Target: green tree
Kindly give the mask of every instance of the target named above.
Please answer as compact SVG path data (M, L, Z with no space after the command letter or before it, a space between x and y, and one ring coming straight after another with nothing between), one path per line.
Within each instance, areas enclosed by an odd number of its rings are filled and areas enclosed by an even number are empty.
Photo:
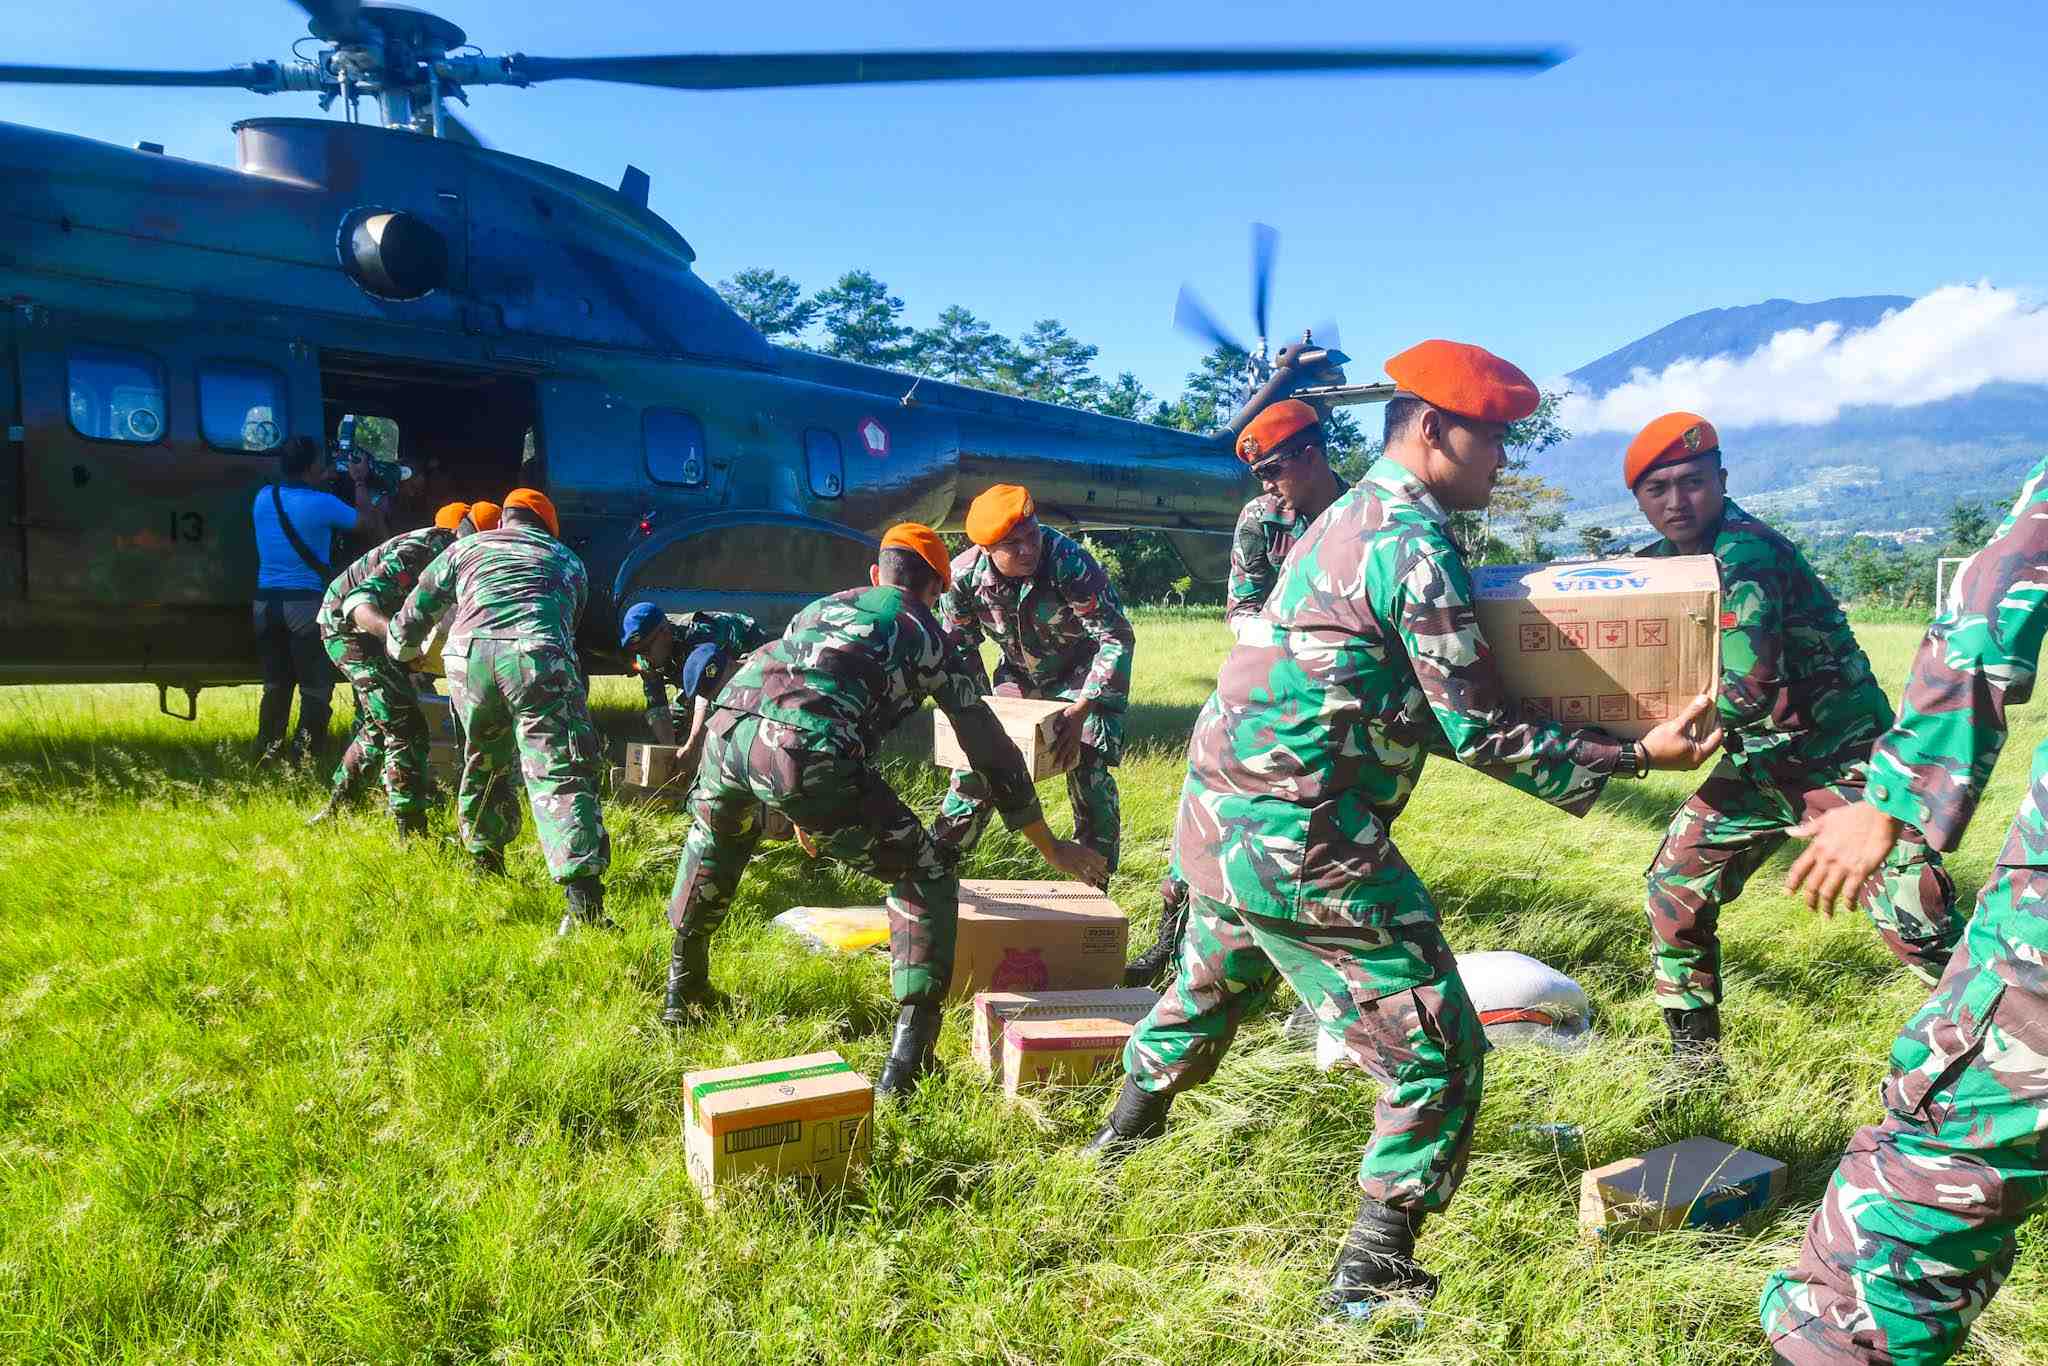
M1323 424L1327 442L1327 453L1333 469L1348 482L1357 482L1383 452L1383 443L1375 436L1368 436L1365 425L1346 408L1333 408Z
M962 306L952 305L943 310L932 327L917 331L912 341L910 359L912 368L939 378L965 384L988 387L1008 360L1011 344L984 321Z
M1480 564L1549 560L1558 552L1546 538L1562 528L1569 495L1527 469L1532 457L1570 438L1570 434L1557 419L1557 408L1563 393L1545 392L1532 415L1510 425L1506 433L1507 467L1486 510L1475 512L1456 512L1451 515L1452 532L1469 558Z
M889 293L887 286L867 270L852 270L843 275L833 286L818 293L813 301L826 336L826 351L833 356L873 365L893 365L904 359L913 330L899 321L904 308L904 300Z
M1187 375L1182 394L1172 403L1163 405L1154 420L1164 425L1194 432L1213 432L1225 424L1249 396L1249 384L1246 370L1247 354L1240 348L1220 344L1204 357L1198 368Z
M1587 555L1595 559L1604 559L1616 554L1620 548L1618 534L1610 528L1590 525L1581 528L1579 532L1580 545Z
M1160 405L1158 401L1137 378L1133 372L1127 370L1119 373L1116 379L1102 389L1093 403L1095 410L1106 415L1133 420L1143 420Z
M1058 320L1049 318L1037 321L1017 341L1004 368L1005 375L1017 393L1043 401L1078 407L1091 406L1102 390L1102 382L1091 369L1100 348L1075 339Z
M1994 528L1990 518L1981 505L1956 499L1947 515L1946 540L1945 553L1954 556L1967 556L1973 554L1988 542Z
M818 303L802 298L802 289L795 280L770 268L756 267L743 270L717 284L716 289L724 301L770 340L779 337L796 338L817 317Z

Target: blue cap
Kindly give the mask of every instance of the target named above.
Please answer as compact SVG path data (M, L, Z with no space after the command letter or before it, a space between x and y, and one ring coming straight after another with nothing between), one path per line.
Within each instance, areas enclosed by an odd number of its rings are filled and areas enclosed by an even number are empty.
M643 601L635 604L626 611L622 622L621 649L629 648L656 623L666 620L657 604Z
M684 664L681 679L683 692L692 698L715 696L729 671L731 661L722 648L712 642L698 645L691 653Z

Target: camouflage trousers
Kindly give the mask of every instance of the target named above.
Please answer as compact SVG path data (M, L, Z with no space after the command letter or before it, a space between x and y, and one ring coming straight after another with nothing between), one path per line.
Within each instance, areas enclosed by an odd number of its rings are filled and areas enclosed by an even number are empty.
M1430 922L1381 927L1323 926L1258 916L1193 892L1172 986L1137 1028L1124 1053L1125 1071L1147 1092L1179 1092L1209 1079L1222 1060L1243 1017L1264 1008L1283 977L1331 1036L1341 1039L1346 1059L1381 1082L1372 1135L1357 1177L1363 1192L1396 1208L1433 1212L1447 1206L1463 1177L1482 1094L1485 1036L1440 929Z
M466 656L445 657L452 706L465 736L465 761L458 794L461 839L475 855L504 849L519 832L521 783L532 806L538 838L552 877L560 884L607 871L611 849L597 791L604 751L588 708L582 676L574 658L554 646L518 640L471 638Z
M432 789L428 768L430 738L428 722L418 699L410 673L374 643L323 632L325 652L353 689L356 712L356 730L335 774L335 786L344 790L374 767L379 767L391 811L402 818L423 814L431 807Z
M763 806L782 813L813 838L821 854L892 885L886 899L889 920L892 994L899 1003L939 1004L948 992L953 968L958 916L958 881L926 829L870 762L803 747L808 736L788 726L749 715L707 736L690 804L693 821L678 868L669 908L670 924L691 937L710 937L723 921L760 839Z
M1886 1118L1854 1136L1806 1233L1798 1263L1768 1280L1760 1305L1763 1325L1779 1353L1796 1366L1834 1366L1838 1363L1946 1362L2013 1266L2018 1225L2048 1201L2048 868L2001 866L1985 890L1963 941L1934 995L1906 1024L1895 1041L1883 1096Z
M1074 840L1104 855L1113 874L1119 863L1121 832L1120 794L1112 768L1094 747L1083 746L1078 763L1064 775L1075 822ZM963 857L974 848L987 825L993 808L986 780L971 770L955 770L931 835L940 846Z
M1785 842L1785 828L1862 798L1864 771L1860 765L1828 780L1817 776L1810 786L1784 787L1746 777L1724 759L1674 817L1647 875L1646 912L1652 934L1654 993L1661 1007L1690 1009L1718 1005L1723 997L1718 919L1722 907L1738 898L1752 874ZM1955 889L1938 856L1917 831L1907 828L1881 868L1856 893L1855 902L1875 925L1892 955L1931 986L1940 976L1964 927L1955 909Z
M373 773L381 774L385 760L382 744L365 726L359 707L357 720L331 781L332 790L344 799L351 798L367 776ZM447 730L452 733L457 753L462 749L461 732L451 707ZM434 713L422 702L421 709L427 721L430 747L435 723Z

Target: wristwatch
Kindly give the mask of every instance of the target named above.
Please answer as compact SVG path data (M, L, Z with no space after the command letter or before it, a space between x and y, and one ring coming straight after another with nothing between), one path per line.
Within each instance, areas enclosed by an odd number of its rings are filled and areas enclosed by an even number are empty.
M1640 741L1623 741L1622 762L1627 776L1636 779L1646 778L1651 770L1648 753Z

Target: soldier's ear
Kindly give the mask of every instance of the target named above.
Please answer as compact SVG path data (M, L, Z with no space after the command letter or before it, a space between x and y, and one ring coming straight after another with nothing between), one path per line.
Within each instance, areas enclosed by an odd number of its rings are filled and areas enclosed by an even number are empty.
M880 586L881 581L880 576L880 568L878 564L874 564L870 566L870 580L871 586Z

